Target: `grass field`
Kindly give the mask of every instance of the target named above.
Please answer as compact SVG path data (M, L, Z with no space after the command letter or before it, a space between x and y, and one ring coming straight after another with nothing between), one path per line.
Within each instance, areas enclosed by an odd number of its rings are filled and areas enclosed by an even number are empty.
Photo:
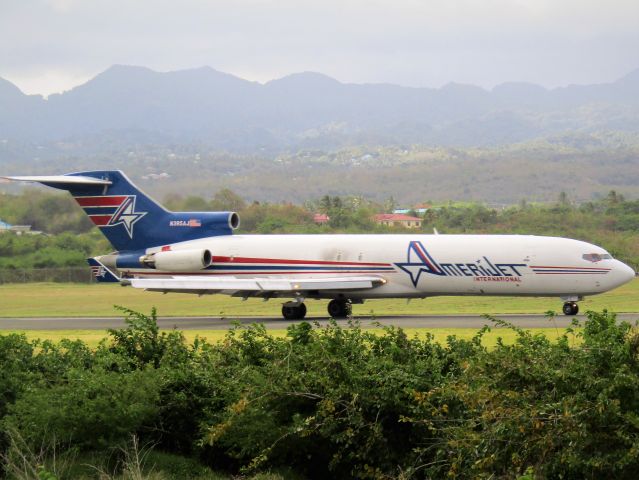
M152 306L156 306L160 316L224 316L228 317L251 316L280 316L281 300L273 300L266 302L252 298L244 302L240 299L219 295L201 297L185 294L166 294L147 292L117 285L40 283L36 284L12 284L0 285L0 317L52 317L119 316L112 305L122 305L137 311L149 312ZM435 297L422 300L412 300L409 304L404 300L372 300L360 305L354 305L353 315L368 315L462 314L466 313L485 314L530 313L543 313L549 310L560 312L562 304L559 298L487 297ZM603 295L586 298L580 305L580 311L607 309L618 313L629 312L639 312L639 278L626 285ZM308 315L326 315L326 301L307 301Z
M24 330L4 331L0 330L0 335L6 335L12 333L23 333L29 340L40 339L47 339L57 343L63 339L77 339L81 340L91 347L96 347L100 341L108 336L107 331L89 330ZM428 333L433 334L435 341L444 344L449 336L453 335L460 339L469 340L477 333L478 329L468 328L438 328L434 329L404 329L409 337L417 336L422 337ZM500 328L491 330L483 335L482 344L492 348L500 337L505 344L513 344L516 338L516 334L513 330ZM221 341L228 332L221 330L190 330L182 332L190 343L198 336L212 343ZM528 330L534 334L542 334L553 341L564 333L563 329L549 328L537 328ZM269 334L282 337L286 335L286 330L269 330ZM380 334L382 329L366 329Z

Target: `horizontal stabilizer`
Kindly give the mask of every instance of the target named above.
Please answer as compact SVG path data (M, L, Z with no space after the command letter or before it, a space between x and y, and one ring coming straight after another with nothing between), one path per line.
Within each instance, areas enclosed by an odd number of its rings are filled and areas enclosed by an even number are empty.
M88 258L87 261L91 268L91 272L93 277L99 283L119 283L120 281L116 274L95 258Z
M347 277L321 278L234 278L204 278L196 276L185 277L155 278L135 278L126 280L135 288L160 291L183 291L204 293L225 291L230 292L246 292L252 294L258 293L299 292L322 290L355 290L372 289L387 282L381 277Z
M7 180L26 182L37 182L49 185L57 184L80 185L109 185L113 182L107 180L84 176L58 175L52 176L4 176L0 177Z

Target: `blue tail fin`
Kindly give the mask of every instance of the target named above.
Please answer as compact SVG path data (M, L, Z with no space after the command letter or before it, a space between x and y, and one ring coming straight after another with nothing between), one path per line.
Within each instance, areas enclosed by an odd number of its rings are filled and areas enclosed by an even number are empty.
M114 273L101 263L95 258L88 258L87 261L91 268L92 275L97 282L102 283L119 283L120 279Z
M69 191L85 212L118 251L133 251L211 236L231 234L233 230L239 226L239 218L235 212L169 212L141 191L120 171L88 171L56 176L4 177L12 180L38 182L56 188Z

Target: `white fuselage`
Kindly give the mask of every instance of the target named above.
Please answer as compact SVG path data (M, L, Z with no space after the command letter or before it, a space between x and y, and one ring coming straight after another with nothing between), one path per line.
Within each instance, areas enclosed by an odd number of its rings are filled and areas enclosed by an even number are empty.
M349 293L349 298L355 299L400 297L413 298L441 295L493 295L578 297L606 292L629 281L635 276L633 270L623 263L610 257L604 249L588 243L564 238L518 235L346 235L232 235L206 238L170 245L172 251L205 248L213 254L213 266L197 272L165 272L142 269L129 269L124 272L139 277L213 275L218 277L255 278L314 278L344 276L376 275L386 280L384 285L369 290ZM336 296L339 292L317 292L309 296L328 298ZM148 254L159 251L162 247L147 249ZM593 254L598 255L602 258L592 262Z

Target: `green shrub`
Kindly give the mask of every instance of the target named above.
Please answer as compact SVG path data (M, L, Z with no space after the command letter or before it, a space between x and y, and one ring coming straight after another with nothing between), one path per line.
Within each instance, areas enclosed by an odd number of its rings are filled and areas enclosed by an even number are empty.
M401 421L408 412L414 390L428 390L441 382L450 370L451 362L446 357L446 351L429 337L425 341L407 338L401 329L388 328L382 336L362 331L357 325L344 330L335 324L321 330L309 330L308 324L302 323L288 329L291 340L270 338L261 327L252 327L243 331L230 333L222 348L228 374L223 376L222 388L229 392L226 408L221 412L216 412L205 434L205 443L230 456L249 469L295 465L305 474L317 478L322 476L355 477L384 472L397 474L396 468L411 454L412 444L422 437L422 426Z
M555 342L495 319L498 326L516 330L516 343L487 349L482 344L483 328L468 342L451 336L443 346L428 336L410 339L401 328L386 328L379 334L363 331L356 323L343 328L334 323L322 328L303 322L289 328L286 338L271 336L263 326L236 327L217 345L198 340L188 345L179 332L159 332L154 311L148 316L127 310L127 327L110 332L110 338L91 351L80 341L31 342L21 335L0 336L0 400L1 430L15 432L25 442L26 450L36 452L42 443L64 451L118 460L104 468L109 472L117 470L132 434L146 446L157 478L214 478L205 466L235 474L271 473L272 478L532 478L634 478L639 466L639 334L636 327L617 321L613 313L589 313L584 325L576 324ZM5 454L12 444L6 436L0 447Z
M121 307L114 307L125 314L126 327L121 329L108 329L111 340L110 351L130 360L135 367L143 367L150 365L157 368L168 351L167 361L178 363L183 363L186 358L181 358L187 351L182 333L175 330L170 332L160 332L157 323L156 309L154 307L149 316Z
M13 404L21 392L33 382L33 375L29 368L34 354L34 344L27 340L26 336L22 334L12 334L8 335L0 335L0 418L4 417L7 411L9 405Z
M29 445L34 446L41 443L77 446L82 449L108 448L127 440L132 434L143 430L145 426L149 426L157 415L157 405L159 385L158 376L153 370L138 370L130 372L115 372L94 368L89 370L71 369L66 374L66 381L52 386L44 385L29 389L28 394L22 395L9 409L6 425L18 431Z
M431 470L435 476L448 476L464 478L497 476L510 478L525 474L531 467L542 478L634 478L639 468L639 451L636 446L639 435L639 371L637 367L637 333L626 323L616 323L615 315L605 312L599 313L590 312L582 332L575 334L571 329L555 344L542 337L517 328L519 336L515 345L499 345L494 350L482 352L470 362L463 374L435 390L416 395L412 422L421 422L436 412L429 424L433 432L442 441L432 464L440 466Z

